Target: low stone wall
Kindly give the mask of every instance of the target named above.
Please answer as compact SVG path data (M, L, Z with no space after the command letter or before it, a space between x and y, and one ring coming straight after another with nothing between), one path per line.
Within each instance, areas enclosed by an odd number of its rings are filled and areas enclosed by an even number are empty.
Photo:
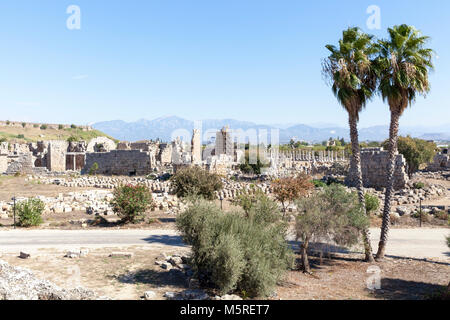
M151 157L150 153L137 150L113 150L113 151L102 153L87 153L85 165L82 171L82 174L87 174L94 164L94 163L98 163L98 169L96 173L106 175L147 175L152 171L151 162Z

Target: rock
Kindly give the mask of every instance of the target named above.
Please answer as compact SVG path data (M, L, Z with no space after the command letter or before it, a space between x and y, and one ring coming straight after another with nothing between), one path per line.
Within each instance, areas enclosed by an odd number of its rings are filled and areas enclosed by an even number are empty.
M175 299L176 295L176 293L172 292L166 292L165 294L164 292L164 297L168 299Z
M220 297L221 296L217 296L213 299L218 300L243 300L242 298L236 295L227 295L229 294L225 295Z
M21 251L19 257L19 258L26 259L30 258L31 256L30 254L25 252Z
M32 272L24 268L14 267L5 262L0 260L0 299L9 300L93 300L98 299L94 292L81 287L70 290L63 289L54 284L54 283L36 278ZM103 297L101 299L107 299L109 298Z
M177 256L172 256L169 261L173 266L176 266L182 264L183 262L182 258Z
M161 265L162 268L167 270L171 270L172 268L172 264L167 262L163 262Z
M146 291L144 294L145 300L151 300L155 298L156 297L156 293L153 291Z
M182 295L183 299L190 300L205 300L209 299L209 295L202 290L199 290L195 289L193 290L186 290L182 292Z

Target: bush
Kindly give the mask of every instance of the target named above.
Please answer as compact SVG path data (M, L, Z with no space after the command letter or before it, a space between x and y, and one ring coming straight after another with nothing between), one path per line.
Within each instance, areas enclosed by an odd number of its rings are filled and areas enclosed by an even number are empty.
M40 126L37 124L33 124L34 129L35 128L38 128Z
M315 187L318 188L323 188L327 186L327 184L326 183L322 181L317 179L313 179L312 181Z
M447 212L443 211L439 211L435 213L435 217L438 219L446 221L449 219L449 214Z
M371 214L375 212L379 209L380 205L380 203L379 198L375 195L368 193L366 193L365 196L365 202L366 210L368 214Z
M334 241L337 245L350 246L358 242L361 231L369 225L369 221L362 209L358 201L358 195L354 192L348 192L345 187L335 184L318 191L308 198L304 198L296 201L299 212L296 222L296 227L297 239L301 240L302 267L305 272L310 272L310 268L308 258L308 249L311 242L316 240L323 241Z
M90 169L89 170L88 174L91 175L95 175L99 168L99 166L97 162L94 162Z
M425 186L426 185L422 182L415 182L413 185L414 189L423 189Z
M48 126L44 124L40 126L40 127L41 130L45 130L49 127Z
M76 142L80 140L75 136L71 135L73 136L71 136L67 138L67 142Z
M199 196L212 201L215 197L214 192L222 189L223 185L219 176L215 174L212 174L198 167L195 166L182 169L176 172L176 173L170 180L175 192L178 197Z
M25 138L24 134L18 134L17 137L19 139L24 139Z
M110 203L113 208L113 211L121 218L123 222L127 223L129 222L133 223L143 217L147 209L151 208L152 202L152 197L151 193L147 187L143 185L138 185L134 186L130 185L123 185L117 187L113 192L113 198Z
M17 212L19 221L18 220L18 225L24 227L39 226L43 221L41 215L45 208L45 204L39 199L32 198L18 203L16 207Z
M64 127L61 123L60 125L59 123L58 128L60 130L64 129Z
M25 122L21 122L23 123L21 124L24 129L26 127L26 123Z
M77 126L73 124L71 124L71 128L73 129L77 129Z
M280 220L280 213L275 202L271 201L267 198L254 204L250 210L250 214L246 215L241 211L224 213L215 205L204 200L198 200L192 203L187 210L179 215L177 219L177 227L186 243L192 246L192 255L190 263L203 285L213 285L223 294L235 291L254 297L259 296L266 296L271 293L277 282L293 264L293 254L285 239L288 226Z

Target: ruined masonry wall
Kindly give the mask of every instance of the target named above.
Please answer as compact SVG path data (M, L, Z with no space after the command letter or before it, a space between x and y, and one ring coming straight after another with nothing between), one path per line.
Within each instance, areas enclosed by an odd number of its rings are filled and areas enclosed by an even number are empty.
M90 168L96 163L98 164L99 168L97 172L98 174L111 175L145 175L150 173L152 169L151 162L151 156L149 152L143 152L139 150L115 150L105 153L86 153L86 163L82 171L83 174L89 173Z
M361 165L364 187L369 188L374 188L378 189L385 188L387 184L387 171L389 159L389 155L387 151L385 151L380 148L373 149L366 149L361 151ZM396 167L394 175L394 187L396 190L403 189L406 185L409 179L406 170L406 162L402 154L398 154L396 158Z

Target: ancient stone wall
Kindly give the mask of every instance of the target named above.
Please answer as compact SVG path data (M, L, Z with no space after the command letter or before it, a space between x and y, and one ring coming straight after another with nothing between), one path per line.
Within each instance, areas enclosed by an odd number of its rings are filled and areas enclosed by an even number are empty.
M29 152L27 153L23 153L18 155L7 157L8 159L9 157L9 162L8 167L6 171L6 174L14 174L16 173L29 174L33 172L33 159L32 154L33 153Z
M447 150L442 153L440 153L436 154L434 158L432 163L428 165L427 170L432 171L439 171L450 170L450 155L448 154L448 150Z
M172 145L170 144L161 144L160 147L160 152L157 158L157 159L162 165L171 164L172 162Z
M98 165L97 173L107 175L145 175L150 173L152 169L151 162L151 156L149 152L143 152L139 150L114 150L109 152L95 153L87 153L86 156L85 165L82 171L83 174L88 173L90 169L96 162Z
M383 150L383 148L369 148L361 150L361 165L364 187L380 189L386 187L387 183L387 171L389 159L388 151ZM396 167L394 175L395 177L394 186L395 190L404 189L409 179L406 170L407 165L403 155L399 154L396 157Z
M59 140L49 141L48 147L47 160L47 170L55 172L64 172L66 169L66 157L68 146L68 142Z
M7 155L4 155L0 154L0 175L6 172L8 167L8 162Z

